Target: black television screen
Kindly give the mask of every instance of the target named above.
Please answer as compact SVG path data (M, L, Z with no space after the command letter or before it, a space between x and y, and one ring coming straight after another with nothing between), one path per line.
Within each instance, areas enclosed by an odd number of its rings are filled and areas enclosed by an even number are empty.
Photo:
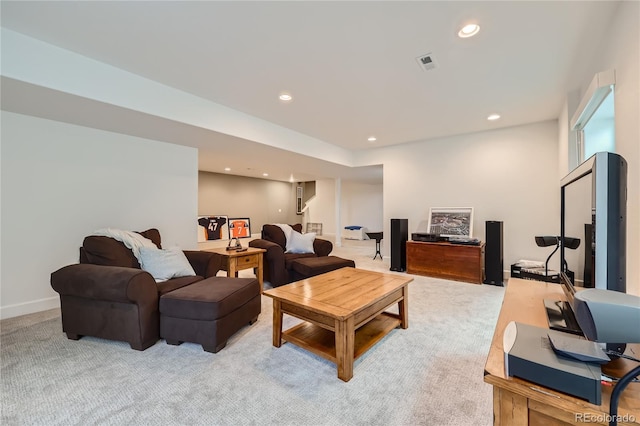
M573 286L591 287L626 292L626 185L627 167L626 162L620 155L607 152L596 153L561 180L561 262L562 280ZM582 242L577 249L572 250L565 246L564 241L565 237L579 238ZM573 271L574 280L570 279L567 270Z

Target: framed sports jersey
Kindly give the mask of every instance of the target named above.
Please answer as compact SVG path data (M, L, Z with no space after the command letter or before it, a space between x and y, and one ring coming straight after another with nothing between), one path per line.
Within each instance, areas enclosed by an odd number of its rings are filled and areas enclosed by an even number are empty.
M230 218L229 221L230 238L251 238L250 220L249 218Z
M228 216L220 215L213 215L211 216L202 216L198 217L198 242L202 242L210 240L230 239L229 232L229 221Z

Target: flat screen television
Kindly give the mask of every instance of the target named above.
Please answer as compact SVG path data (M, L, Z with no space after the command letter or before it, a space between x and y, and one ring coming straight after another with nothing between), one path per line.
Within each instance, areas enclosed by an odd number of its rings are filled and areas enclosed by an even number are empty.
M561 236L560 241L561 279L566 280L575 286L596 288L626 292L626 191L627 163L620 155L608 152L601 152L595 154L561 180ZM584 242L575 250L570 250L565 247L565 237L578 237ZM574 271L574 280L570 279L566 269Z
M587 287L626 292L626 227L627 163L620 155L607 152L601 152L595 154L561 180L561 190L560 281L568 302L553 301L545 300L550 328L582 334L573 314L573 297L576 287ZM576 249L565 246L565 240L570 237L582 239L583 243ZM607 344L608 349L620 352L624 352L624 344Z

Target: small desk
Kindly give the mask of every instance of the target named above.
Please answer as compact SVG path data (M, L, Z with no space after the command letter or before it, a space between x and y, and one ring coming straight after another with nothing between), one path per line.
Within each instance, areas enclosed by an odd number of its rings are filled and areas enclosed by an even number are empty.
M380 245L381 241L383 238L383 232L366 232L367 236L371 239L375 239L376 243L376 252L373 259L374 261L379 254L381 260L382 260L382 256L380 250Z
M609 404L612 388L607 386L602 386L602 404L598 406L578 398L520 379L506 376L504 365L503 336L504 329L509 322L513 321L548 328L543 302L544 298L566 300L559 284L510 278L508 282L502 306L485 366L484 381L493 386L493 407L494 425L583 425L587 424L608 425ZM618 408L618 415L633 419L628 422L618 422L619 425L640 425L640 383L630 383L621 395ZM602 366L603 372L620 378L638 364L624 359L618 359ZM640 354L640 344L634 344L627 347L626 353L637 358Z
M247 247L246 251L225 250L227 248L219 248L207 249L206 251L217 253L223 257L222 269L227 271L227 277L237 277L239 269L240 270L252 268L256 268L256 275L259 283L261 294L263 291L263 254L267 250L251 247Z

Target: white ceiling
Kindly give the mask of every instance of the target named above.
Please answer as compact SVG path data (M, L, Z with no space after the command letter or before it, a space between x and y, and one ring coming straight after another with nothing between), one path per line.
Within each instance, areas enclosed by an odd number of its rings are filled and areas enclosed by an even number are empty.
M549 1L445 2L430 1L342 2L338 1L256 2L233 1L169 2L44 2L2 2L1 26L117 67L351 151L362 150L557 118L567 93L578 88L571 72L578 68L609 21L618 2ZM222 172L223 164L233 168L232 173L258 177L266 170L272 179L287 180L294 174L297 180L331 177L380 181L382 167L350 168L264 145L117 107L3 78L2 108L104 129L199 147L201 170ZM457 30L470 20L481 24L480 34L470 39L457 38ZM432 71L422 71L415 58L431 52L438 66ZM295 97L290 104L281 103L276 96L285 89ZM503 118L491 123L485 117L497 111ZM237 160L238 145L244 147L248 157ZM373 144L366 140L372 134L379 139Z

